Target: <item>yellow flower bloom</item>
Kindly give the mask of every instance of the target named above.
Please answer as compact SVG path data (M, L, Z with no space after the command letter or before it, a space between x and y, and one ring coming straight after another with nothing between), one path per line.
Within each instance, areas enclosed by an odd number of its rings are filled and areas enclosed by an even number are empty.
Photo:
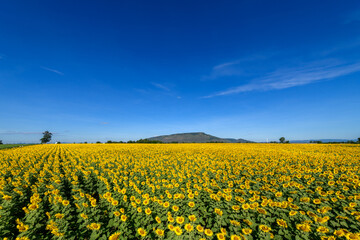
M216 235L218 240L224 240L225 239L225 235L223 233L219 233L217 234Z
M147 208L145 211L146 214L149 215L150 215L152 211L151 210L150 208Z
M137 231L140 236L145 237L147 234L146 230L142 229L144 228L139 228Z
M117 232L115 233L111 235L110 234L109 240L118 240L120 237L121 233L119 232Z
M330 232L329 231L329 229L323 226L319 226L317 229L317 232L324 233Z
M185 224L185 227L184 227L186 231L190 232L195 228L190 224Z
M56 215L55 213L55 217L59 219L62 219L64 216L64 214L57 213Z
M248 228L244 228L243 230L242 228L242 232L246 235L248 235L252 233L252 229Z
M290 216L294 216L299 212L291 210L289 213Z
M192 215L188 216L189 220L193 222L197 220L195 219L197 219L195 215Z
M272 230L269 226L263 225L259 225L259 229L264 232L268 232Z
M276 221L278 225L284 228L287 228L288 227L286 221L283 219L277 219Z
M242 240L242 238L240 236L236 235L231 235L231 240Z
M183 217L179 216L181 217L176 217L176 221L179 225L180 224L184 223L184 219L185 221L184 217Z
M311 228L309 224L297 224L296 227L297 229L305 232L310 232L311 230Z
M205 235L210 236L210 237L214 235L213 234L212 230L208 229L205 229L204 231Z
M182 234L182 229L178 226L176 227L175 227L173 231L174 231L177 236L178 234L178 236Z
M204 229L201 225L197 225L196 228L198 232L203 232L204 230Z
M155 232L158 236L164 236L164 230L160 229L156 229Z

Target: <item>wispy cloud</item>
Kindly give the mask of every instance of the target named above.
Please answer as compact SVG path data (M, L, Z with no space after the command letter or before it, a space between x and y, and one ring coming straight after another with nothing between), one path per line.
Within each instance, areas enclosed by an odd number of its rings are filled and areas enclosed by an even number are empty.
M164 85L159 83L151 82L152 85L162 90L166 91L170 91L170 89Z
M50 68L42 66L41 67L41 68L48 71L53 72L60 75L64 75L65 74L55 69Z
M101 122L102 125L106 125L110 123L107 122Z
M262 54L256 54L240 58L233 61L231 61L219 64L213 67L210 73L209 74L202 77L202 80L212 80L217 79L222 77L235 76L240 76L246 74L247 74L245 70L244 72L243 66L244 64L248 64L255 61L257 62L265 60L270 58L279 53L274 51L272 52L266 52Z
M4 132L0 132L1 135L35 135L42 134L42 132L29 132L13 131L2 131Z
M214 66L210 74L202 77L203 80L211 80L216 79L220 77L233 76L237 76L242 74L243 72L237 65L242 61L238 60L236 61L228 62Z
M319 81L331 79L342 76L352 73L360 71L360 63L348 64L341 64L334 62L330 63L327 61L321 61L319 62L312 63L302 67L298 67L285 69L281 69L271 73L264 77L256 79L247 84L235 87L222 91L203 97L204 98L212 98L212 97L228 95L245 92L256 91L262 91L277 90L310 84Z

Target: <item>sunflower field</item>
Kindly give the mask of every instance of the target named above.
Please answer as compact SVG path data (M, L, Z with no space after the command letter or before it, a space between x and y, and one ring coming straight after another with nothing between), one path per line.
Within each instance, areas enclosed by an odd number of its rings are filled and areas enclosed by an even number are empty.
M148 144L51 144L0 150L0 239L179 239L312 239L360 239L360 146L352 144Z

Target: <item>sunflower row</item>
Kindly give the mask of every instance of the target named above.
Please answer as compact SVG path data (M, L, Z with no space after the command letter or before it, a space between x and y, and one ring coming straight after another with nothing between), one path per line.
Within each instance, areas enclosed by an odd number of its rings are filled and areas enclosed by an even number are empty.
M163 145L141 144L113 144L109 145L87 144L63 144L59 145L40 145L0 151L0 238L5 239L36 239L40 236L45 239L242 239L360 239L360 148L355 145L318 145L240 144L169 144Z

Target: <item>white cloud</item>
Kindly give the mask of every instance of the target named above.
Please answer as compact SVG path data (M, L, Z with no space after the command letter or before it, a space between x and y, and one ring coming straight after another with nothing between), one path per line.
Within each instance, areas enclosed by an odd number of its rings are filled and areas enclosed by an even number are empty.
M60 75L64 75L65 74L57 70L49 68L42 66L41 67L41 68L48 71L53 72Z
M152 85L158 88L166 91L170 91L170 89L164 85L159 83L151 82Z
M0 132L0 134L5 135L35 135L42 134L42 132L29 132L13 131L2 131L4 132Z
M341 76L360 71L360 63L350 64L341 64L332 62L324 61L321 61L313 63L305 65L307 66L285 69L281 69L271 73L266 76L262 78L256 79L247 84L235 87L222 91L203 97L204 98L209 98L219 96L229 95L239 93L253 91L264 91L285 89L288 88L305 85L324 80L332 79Z

